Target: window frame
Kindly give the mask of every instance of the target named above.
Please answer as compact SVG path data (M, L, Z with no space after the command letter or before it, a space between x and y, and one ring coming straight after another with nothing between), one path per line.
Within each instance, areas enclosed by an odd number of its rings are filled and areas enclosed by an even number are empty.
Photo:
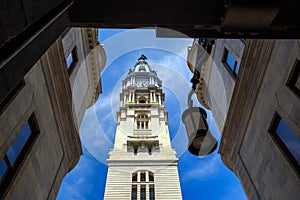
M230 71L230 72L233 76L235 78L237 77L240 67L240 63L238 63L230 51L225 47L224 48L221 62L223 63L228 71ZM228 56L229 54L233 57L234 61L234 64L233 69L227 61L228 60ZM237 67L237 65L238 67L239 65L238 70L236 73Z
M77 64L79 60L78 59L78 55L77 48L78 47L74 46L70 53L69 53L65 59L66 59L66 64L69 75L71 75L75 68L75 67ZM70 55L72 56L72 61L68 67L67 60Z
M296 82L297 84L298 79L300 79L300 60L296 59L296 62L295 60L294 65L291 71L287 82L286 85L289 89L293 91L298 98L300 98L300 88L296 87Z
M281 120L283 120L286 124L288 127L288 123L276 112L275 112L269 128L268 131L276 145L280 150L288 162L294 170L299 178L300 178L300 161L298 164L298 162L285 143L281 138L279 134L279 133L276 132ZM296 137L298 136L296 135L295 135Z
M5 195L7 191L10 187L19 171L22 167L22 164L26 159L30 153L32 148L33 147L38 136L40 132L38 126L36 118L34 114L34 112L23 125L18 134L19 134L22 129L28 121L28 123L31 131L30 135L25 143L23 147L18 154L14 162L12 164L9 160L6 152L4 156L1 160L3 159L7 167L6 171L5 172L0 180L0 199L5 196ZM13 142L15 142L15 141L18 136L17 136Z

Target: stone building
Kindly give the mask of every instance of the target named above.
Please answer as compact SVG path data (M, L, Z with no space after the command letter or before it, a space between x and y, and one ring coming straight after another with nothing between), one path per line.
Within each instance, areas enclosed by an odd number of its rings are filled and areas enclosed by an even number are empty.
M197 39L190 48L188 58L188 65L193 73L197 69L200 73L195 90L198 99L202 106L211 110L222 136L219 151L224 164L237 175L249 199L295 199L300 197L300 117L300 80L299 76L300 70L300 42L296 40L225 40L219 39L211 48L210 54L212 58L203 63L203 49L207 50L207 46L200 45Z
M152 70L146 61L146 57L142 55L132 70L130 70L127 76L123 81L120 96L121 105L120 110L117 114L117 126L114 147L111 151L107 160L108 170L104 199L139 199L144 200L165 199L182 199L178 173L178 161L175 150L171 148L168 126L168 117L167 112L164 106L164 100L165 96L162 90L162 82L158 77L156 72Z
M103 47L98 42L98 30L91 28L73 28L65 30L62 34L40 58L34 65L24 69L25 76L1 103L0 114L0 199L55 199L63 178L77 163L82 152L78 132L85 110L94 104L101 92L100 72L105 65L106 57ZM2 84L9 84L8 81Z

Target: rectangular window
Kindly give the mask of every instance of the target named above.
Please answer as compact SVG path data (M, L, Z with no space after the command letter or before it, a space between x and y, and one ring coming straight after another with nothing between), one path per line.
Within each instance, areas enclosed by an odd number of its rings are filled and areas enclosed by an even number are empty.
M235 76L237 76L240 66L240 65L235 59L232 54L228 51L229 50L225 48L224 51L222 61L222 63L230 69L234 75Z
M0 162L0 179L1 177L0 186L0 198L2 198L6 190L9 186L19 167L20 169L22 162L26 157L32 146L39 132L36 121L34 115L32 115L29 119L23 126L17 136Z
M132 185L132 190L131 199L133 200L137 200L137 186L136 185Z
M282 119L278 113L275 113L274 117L271 124L269 131L272 137L279 146L282 151L290 163L298 173L298 177L300 174L300 140L291 129L286 122Z
M66 59L66 62L69 74L71 74L75 67L78 61L78 57L76 45L69 54Z
M140 199L142 200L146 200L146 189L145 185L141 185L140 195Z
M296 60L296 61L293 68L288 81L287 84L287 85L292 91L296 93L296 94L300 99L300 77L299 79L300 71L300 61L298 60Z
M134 148L134 155L137 155L137 148Z
M150 185L149 188L149 192L150 200L155 200L155 194L154 185Z

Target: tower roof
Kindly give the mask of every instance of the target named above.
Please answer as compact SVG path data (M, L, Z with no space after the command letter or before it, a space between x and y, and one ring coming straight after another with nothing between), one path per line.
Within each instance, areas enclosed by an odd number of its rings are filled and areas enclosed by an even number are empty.
M146 56L142 54L138 59L138 60L134 66L133 69L130 69L127 76L123 81L123 87L132 86L143 87L147 87L150 85L154 86L161 87L162 81L159 79L155 70L152 70L146 60L147 60L147 57Z
M146 56L142 54L135 65L133 70L129 71L132 72L153 72L150 67L146 60L147 60L147 57Z

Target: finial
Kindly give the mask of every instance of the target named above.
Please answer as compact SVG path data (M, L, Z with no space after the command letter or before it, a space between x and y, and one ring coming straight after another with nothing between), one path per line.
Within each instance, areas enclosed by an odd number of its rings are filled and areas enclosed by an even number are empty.
M146 60L147 58L143 53L140 58L137 60Z

